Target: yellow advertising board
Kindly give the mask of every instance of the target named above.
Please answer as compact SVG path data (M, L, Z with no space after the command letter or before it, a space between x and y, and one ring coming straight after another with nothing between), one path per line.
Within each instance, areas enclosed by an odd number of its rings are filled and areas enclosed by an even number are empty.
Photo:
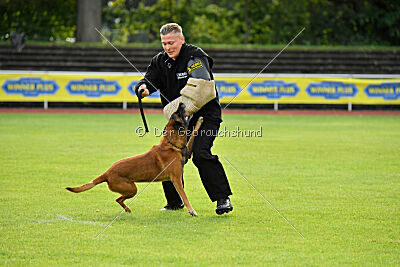
M291 104L388 104L395 105L400 104L400 76L374 75L370 76L364 75L355 76L347 75L283 75L260 75L255 78L256 74L215 74L215 80L221 103L250 104L286 103ZM137 73L95 73L73 72L35 72L1 71L0 76L0 102L33 102L37 101L60 102L138 102L134 92L134 86L143 77ZM159 93L157 92L142 101L146 102L159 102Z

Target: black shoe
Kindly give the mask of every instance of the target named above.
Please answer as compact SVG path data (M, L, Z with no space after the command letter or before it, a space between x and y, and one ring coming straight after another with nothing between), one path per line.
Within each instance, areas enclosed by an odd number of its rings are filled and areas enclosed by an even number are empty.
M225 197L227 198L224 198L217 200L217 204L216 213L219 215L221 215L225 213L228 213L233 210L233 207L230 201L229 197Z
M184 204L183 203L175 204L171 204L169 203L161 209L161 211L168 210L177 210L182 209L184 208Z

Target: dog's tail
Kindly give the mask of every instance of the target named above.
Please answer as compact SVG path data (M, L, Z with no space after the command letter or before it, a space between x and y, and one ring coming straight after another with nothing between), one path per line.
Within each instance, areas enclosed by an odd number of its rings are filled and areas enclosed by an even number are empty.
M66 187L65 189L74 193L79 193L85 191L86 191L92 188L98 184L99 184L106 181L106 176L107 175L103 174L101 175L93 180L93 181L77 187Z

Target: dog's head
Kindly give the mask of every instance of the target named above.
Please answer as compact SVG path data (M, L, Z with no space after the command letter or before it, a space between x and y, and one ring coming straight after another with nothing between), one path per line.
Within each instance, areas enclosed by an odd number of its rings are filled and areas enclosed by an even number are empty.
M188 126L188 123L185 116L185 107L186 107L184 103L180 103L178 108L177 111L172 114L169 123L173 122L173 127L177 130L186 130Z
M180 103L178 108L177 111L172 114L164 130L163 138L170 143L171 143L178 147L182 147L186 145L188 123L185 117L185 105L182 103Z

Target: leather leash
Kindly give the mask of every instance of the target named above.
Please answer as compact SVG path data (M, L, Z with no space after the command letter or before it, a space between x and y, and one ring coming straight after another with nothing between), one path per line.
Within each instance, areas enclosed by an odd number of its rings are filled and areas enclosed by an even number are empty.
M144 91L143 89L138 91L138 102L141 115L142 119L145 129L146 133L149 132L147 124L144 113L143 108L142 100L143 96L142 98L142 94Z

